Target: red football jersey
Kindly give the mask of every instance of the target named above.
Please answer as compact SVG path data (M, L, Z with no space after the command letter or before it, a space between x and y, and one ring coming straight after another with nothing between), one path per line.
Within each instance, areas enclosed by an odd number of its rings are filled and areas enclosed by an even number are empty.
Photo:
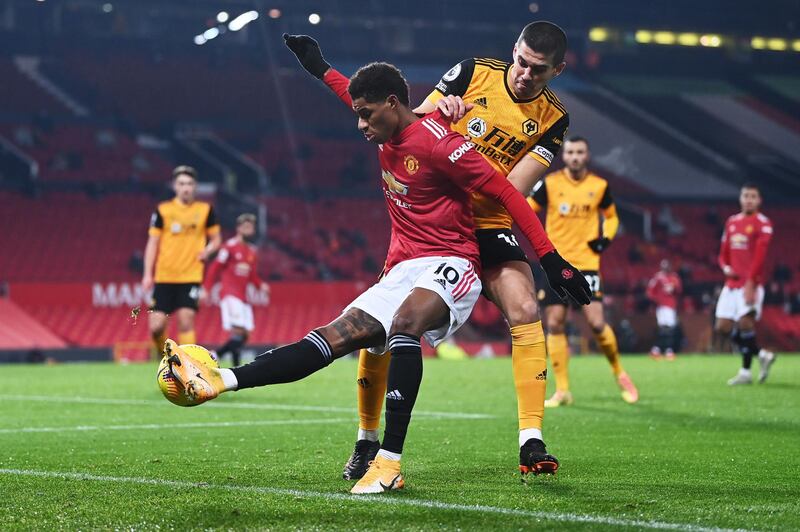
M400 262L414 258L429 256L455 256L464 258L476 265L480 264L478 247L474 232L470 199L471 193L492 177L494 172L474 164L475 157L464 156L469 152L480 158L463 137L448 130L438 120L435 113L414 123L379 148L379 156L383 180L382 184L392 224L392 235L386 261L387 271Z
M221 272L221 284L220 299L230 295L246 302L246 290L249 282L259 287L262 282L257 273L257 255L256 250L253 246L234 237L226 241L220 250L216 258L209 267L203 287L208 291L212 288Z
M383 180L382 185L391 221L391 238L385 266L385 272L404 260L429 256L453 256L467 259L480 271L479 251L474 231L470 193L477 191L501 203L513 217L540 257L554 249L539 220L532 212L523 196L474 149L474 145L459 134L450 130L448 122L436 111L412 123L379 148L379 158ZM347 90L349 79L330 68L323 81L348 105L353 106Z
M751 279L758 285L763 284L763 268L769 243L773 233L772 225L769 219L761 213L755 213L751 215L740 213L728 218L724 229L719 257L719 264L722 269L729 265L736 277L727 277L726 286L733 288L743 287L747 279Z
M668 272L659 271L655 275L649 282L647 288L647 297L660 306L664 306L675 309L677 308L677 297L682 291L682 284L679 276L674 272Z

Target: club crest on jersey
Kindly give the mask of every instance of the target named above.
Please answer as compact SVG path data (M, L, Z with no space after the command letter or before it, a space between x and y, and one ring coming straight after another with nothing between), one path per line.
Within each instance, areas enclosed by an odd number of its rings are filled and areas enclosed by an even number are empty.
M750 234L754 231L754 227L751 225L747 225L745 228L745 233Z
M408 186L398 181L389 171L383 170L382 173L382 177L386 183L389 190L393 192L398 194L405 195L408 193Z
M538 133L539 127L537 122L529 118L522 124L522 132L528 136L532 136Z
M447 72L446 72L442 78L445 81L449 82L455 80L461 72L461 65L457 64Z
M467 130L470 135L474 137L480 137L484 135L487 128L486 123L482 118L476 117L470 120L467 125Z
M406 155L404 158L404 165L409 175L415 174L419 169L419 163L417 159L412 155Z
M732 249L748 249L748 238L746 235L739 233L735 233L730 236L730 244Z

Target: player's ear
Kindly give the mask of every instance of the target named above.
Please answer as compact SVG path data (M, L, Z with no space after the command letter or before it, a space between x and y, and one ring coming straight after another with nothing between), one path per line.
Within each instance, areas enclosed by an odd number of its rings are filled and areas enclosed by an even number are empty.
M566 66L566 62L562 62L554 67L554 73L553 77L555 77L561 74Z
M392 109L396 109L399 103L397 96L392 94L388 96L387 101L387 102Z

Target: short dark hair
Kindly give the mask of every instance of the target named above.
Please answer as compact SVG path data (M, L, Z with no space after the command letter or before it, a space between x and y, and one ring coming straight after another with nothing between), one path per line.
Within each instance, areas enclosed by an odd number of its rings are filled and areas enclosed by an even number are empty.
M179 165L173 169L172 176L174 180L180 175L184 175L182 174L188 175L196 181L197 179L197 171L193 167L186 165Z
M566 139L566 142L582 142L586 144L588 149L589 145L589 144L588 140L584 137L576 135L572 136L571 136Z
M567 38L565 32L557 25L548 21L537 21L528 24L523 29L518 39L517 44L523 42L530 48L535 51L552 57L554 65L560 64L564 61L564 57L567 49Z
M255 214L249 213L244 213L239 215L236 219L236 225L237 227L247 222L251 223L255 225L257 219Z
M348 91L352 99L363 98L370 103L386 100L390 95L395 95L403 106L409 106L409 85L399 69L393 65L381 62L374 62L360 68L350 79Z
M742 184L741 189L742 190L746 189L750 189L755 190L759 192L759 195L761 192L759 186L755 182L749 181Z

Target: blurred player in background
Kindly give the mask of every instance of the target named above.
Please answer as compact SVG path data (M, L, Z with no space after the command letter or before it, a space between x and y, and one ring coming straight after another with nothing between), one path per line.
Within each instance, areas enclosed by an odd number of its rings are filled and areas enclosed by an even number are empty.
M256 215L247 213L239 216L236 221L236 235L224 243L216 258L209 267L201 294L201 301L206 301L215 282L221 276L222 285L219 296L221 316L223 329L230 332L230 338L217 352L220 361L227 352L231 354L233 365L238 366L240 362L240 353L254 327L254 323L252 306L247 303L247 286L251 283L266 295L269 291L269 286L259 276L257 270L257 250L248 241L256 234Z
M144 257L144 272L141 286L146 293L153 289L149 317L149 327L157 355L163 350L168 322L168 317L174 313L178 322L178 338L180 344L196 344L194 320L198 307L200 285L203 280L204 262L220 247L221 235L214 211L209 203L195 200L197 173L193 167L179 166L173 170L173 189L176 196L171 200L160 203L152 215Z
M758 347L755 326L761 315L764 297L763 268L773 231L771 221L759 211L761 203L760 191L756 184L748 183L742 186L739 199L741 212L728 218L725 224L718 261L727 280L718 300L716 310L716 332L723 334L731 334L732 341L742 354L742 366L737 374L728 381L728 385L752 384L751 366L753 357L758 356L760 365L759 384L764 382L775 359L774 353Z
M470 193L479 191L507 207L534 248L553 288L582 302L589 303L589 286L579 272L561 258L521 195L504 176L491 167L462 136L447 129L448 122L438 111L420 119L408 106L408 85L398 69L383 62L362 66L350 80L329 67L324 70L325 83L357 114L357 125L367 140L378 145L383 178L383 190L392 225L391 237L384 275L330 324L312 331L301 341L269 351L250 364L230 370L207 368L178 350L170 368L192 397L200 403L226 391L299 380L358 348L369 348L384 354L391 347L384 438L381 448L364 477L352 488L353 493L378 493L404 487L400 467L402 450L422 378L421 336L434 346L454 332L467 320L481 290L479 253L472 220ZM284 35L287 43L303 62L309 47L319 48L311 37ZM543 452L536 459L534 472L555 473L559 462Z
M608 248L620 224L607 180L587 170L590 154L588 141L581 137L572 137L565 142L562 155L566 168L549 174L537 183L529 202L535 211L546 210L546 228L557 248L583 272L593 291L593 302L582 310L598 344L610 364L625 401L632 404L638 401L638 390L622 367L615 333L604 319L603 294L600 273L600 254ZM547 346L556 379L556 393L544 403L546 407L553 407L572 404L573 400L569 387L568 362L568 344L564 326L567 314L567 304L545 285L539 289L539 300L545 307L547 330ZM602 232L599 231L599 214L603 217Z
M464 60L445 73L425 101L414 110L417 114L427 114L439 109L452 120L451 129L468 137L477 151L519 191L526 195L545 172L561 147L569 122L568 112L547 84L564 70L567 39L561 28L549 22L537 21L525 26L513 47L511 63L489 58L472 58ZM531 456L544 451L536 447L541 440L547 371L544 333L536 302L533 278L528 260L511 229L512 221L507 211L495 201L480 194L473 194L474 219L480 251L484 294L501 310L508 324L512 343L512 366L518 404L520 470L526 474L533 467ZM343 476L349 479L361 478L378 447L378 429L386 386L389 357L378 357L364 350L360 353L358 377L359 430L354 450L344 469Z
M659 359L663 356L668 360L674 360L677 349L678 334L677 321L678 298L682 292L682 284L679 276L671 268L669 259L663 259L660 264L660 270L647 284L646 295L656 306L656 317L658 328L657 342L651 349L650 353L652 358Z

